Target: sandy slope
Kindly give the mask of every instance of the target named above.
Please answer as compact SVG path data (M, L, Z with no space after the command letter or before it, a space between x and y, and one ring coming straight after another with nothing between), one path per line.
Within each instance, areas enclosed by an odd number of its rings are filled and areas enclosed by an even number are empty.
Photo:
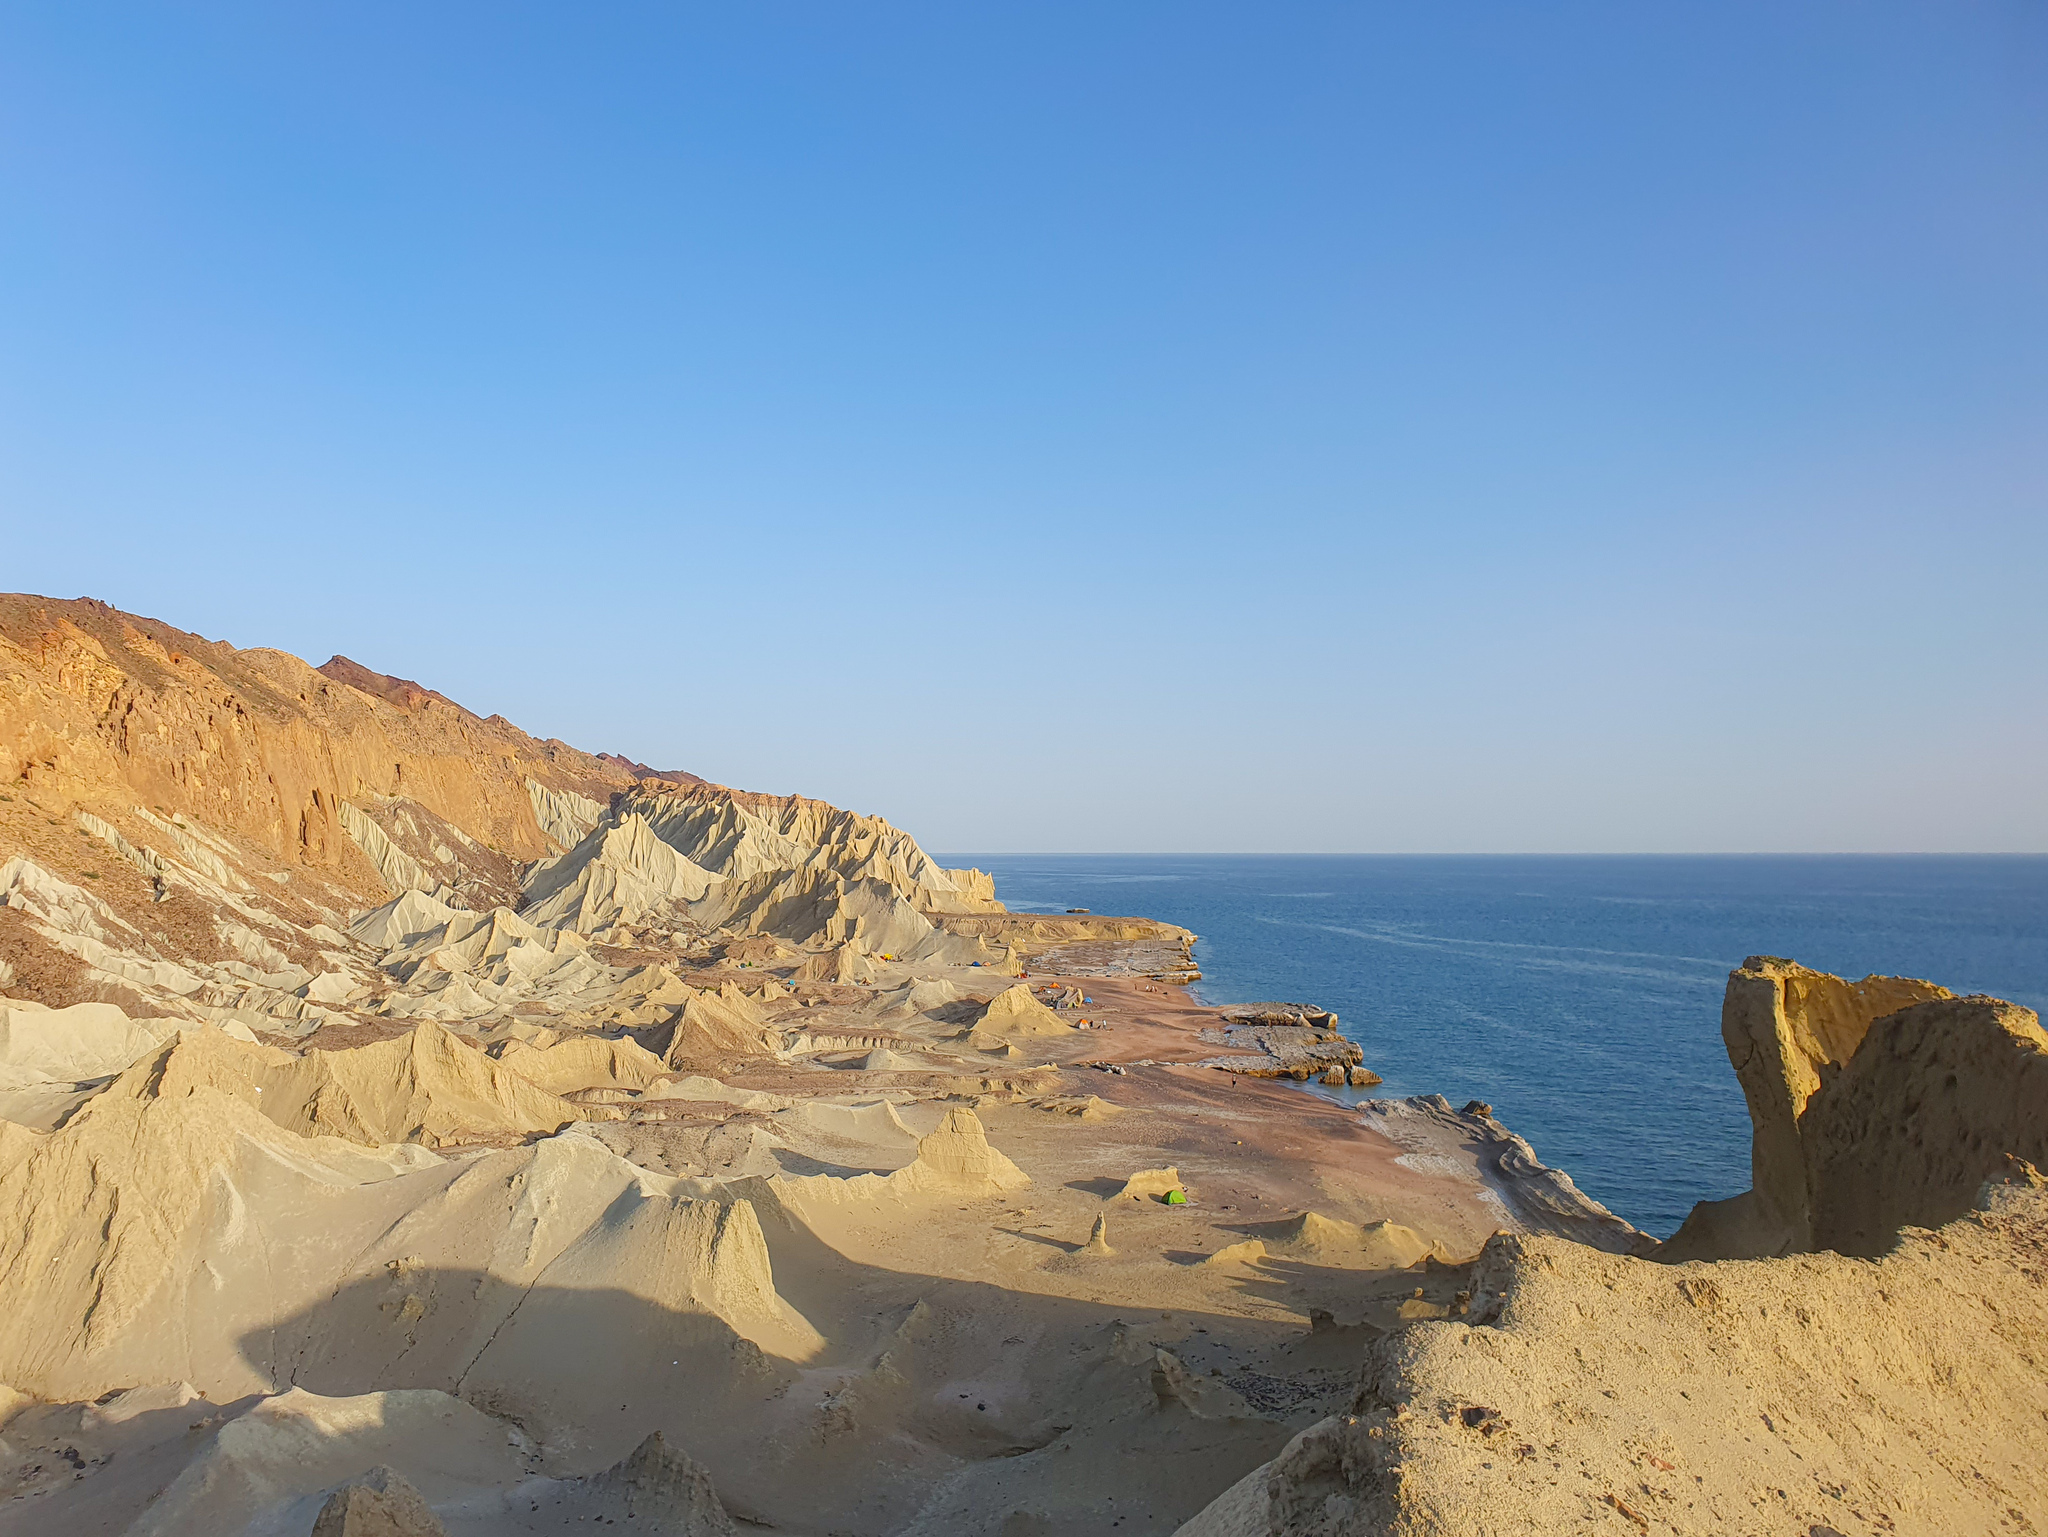
M20 1235L0 1250L0 1280L33 1300L0 1325L0 1377L42 1401L78 1404L140 1384L188 1382L214 1405L150 1444L39 1408L8 1433L19 1499L0 1504L0 1526L66 1509L110 1532L218 1518L281 1531L356 1467L387 1462L418 1485L453 1530L508 1530L509 1463L473 1457L459 1428L370 1435L307 1462L303 1476L223 1474L198 1419L269 1425L314 1412L304 1396L408 1405L407 1415L489 1415L519 1447L519 1479L593 1476L657 1428L701 1460L734 1510L791 1531L997 1530L1021 1509L1050 1530L1120 1516L1123 1530L1166 1530L1344 1395L1366 1329L1393 1325L1418 1284L1447 1309L1460 1276L1398 1270L1426 1249L1474 1248L1496 1216L1478 1187L1400 1170L1396 1150L1332 1101L1195 1067L1043 1068L1012 1090L970 1040L985 1004L956 1020L956 986L919 984L936 1015L904 1010L915 987L827 1008L882 1015L936 1067L875 1073L799 1055L742 1062L726 1081L676 1074L629 1038L505 1039L494 1056L436 1026L357 1048L301 1054L189 1025L140 1055L51 1132L0 1125L0 1198ZM1131 1048L1204 1050L1187 1029L1136 1015L1106 1034L1062 1028L1064 1054L1095 1059L1127 1027ZM558 1086L614 1093L612 1119L560 1121ZM1133 1173L1171 1163L1189 1206L1124 1193ZM178 1505L151 1499L179 1454ZM51 1463L54 1423L85 1466ZM1114 1245L1086 1244L1099 1219Z

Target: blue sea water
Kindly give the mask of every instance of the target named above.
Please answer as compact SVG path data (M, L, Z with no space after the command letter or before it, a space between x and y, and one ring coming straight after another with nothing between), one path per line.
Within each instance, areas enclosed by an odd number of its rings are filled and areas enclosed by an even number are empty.
M1926 977L1961 993L1988 992L2048 1013L2048 857L1902 856L1299 856L947 854L942 862L992 871L999 896L1016 911L1088 909L1163 919L1195 930L1203 1001L1298 1000L1332 1009L1386 1083L1372 1094L1442 1093L1458 1105L1476 1097L1599 1200L1648 1231L1668 1237L1697 1199L1727 1196L1748 1186L1748 1115L1718 1034L1725 974L1750 954L1775 954L1853 978L1874 972Z

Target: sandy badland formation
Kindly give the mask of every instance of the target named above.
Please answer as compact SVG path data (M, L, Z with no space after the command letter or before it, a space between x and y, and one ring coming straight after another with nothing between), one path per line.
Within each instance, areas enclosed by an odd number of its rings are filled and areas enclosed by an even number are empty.
M985 874L942 868L890 824L804 799L752 795L531 737L402 678L209 642L90 602L0 597L0 1447L0 1532L353 1536L563 1532L1034 1533L2030 1533L2048 1525L2048 1386L2041 1359L2048 1242L2048 1038L2028 1011L1906 979L1841 980L1762 956L1731 975L1722 1028L1755 1123L1753 1190L1701 1208L1661 1247L1588 1199L1482 1107L1305 1093L1295 1080L1371 1081L1334 1019L1300 1004L1211 1011L1188 998L1192 935L1142 918L1008 914Z

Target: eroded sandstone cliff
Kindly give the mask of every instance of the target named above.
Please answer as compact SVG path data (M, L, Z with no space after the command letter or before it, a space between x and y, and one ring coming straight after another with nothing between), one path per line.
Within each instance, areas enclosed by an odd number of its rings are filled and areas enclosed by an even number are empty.
M1956 998L1946 988L1918 979L1872 976L1855 983L1772 957L1752 957L1730 977L1723 1008L1723 1037L1749 1105L1754 1129L1752 1190L1727 1200L1701 1203L1665 1248L1666 1259L1748 1257L1826 1249L1876 1255L1902 1225L1937 1226L1962 1214L2006 1153L2048 1166L2048 1042L2031 1012L1991 998Z

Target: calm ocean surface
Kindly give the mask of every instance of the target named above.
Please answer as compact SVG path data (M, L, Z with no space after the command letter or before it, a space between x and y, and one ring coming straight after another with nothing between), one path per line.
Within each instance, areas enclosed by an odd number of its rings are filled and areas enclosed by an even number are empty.
M1748 1186L1748 1118L1718 1033L1724 975L1751 953L1777 954L1852 978L1875 972L1927 977L1960 993L1988 992L2048 1013L2048 857L1900 856L1166 856L946 854L941 862L993 871L999 897L1016 910L1088 909L1168 920L1196 931L1204 1002L1298 1000L1333 1009L1386 1084L1371 1094L1441 1093L1458 1105L1477 1097L1595 1197L1646 1230L1667 1237L1697 1199L1730 1195Z

